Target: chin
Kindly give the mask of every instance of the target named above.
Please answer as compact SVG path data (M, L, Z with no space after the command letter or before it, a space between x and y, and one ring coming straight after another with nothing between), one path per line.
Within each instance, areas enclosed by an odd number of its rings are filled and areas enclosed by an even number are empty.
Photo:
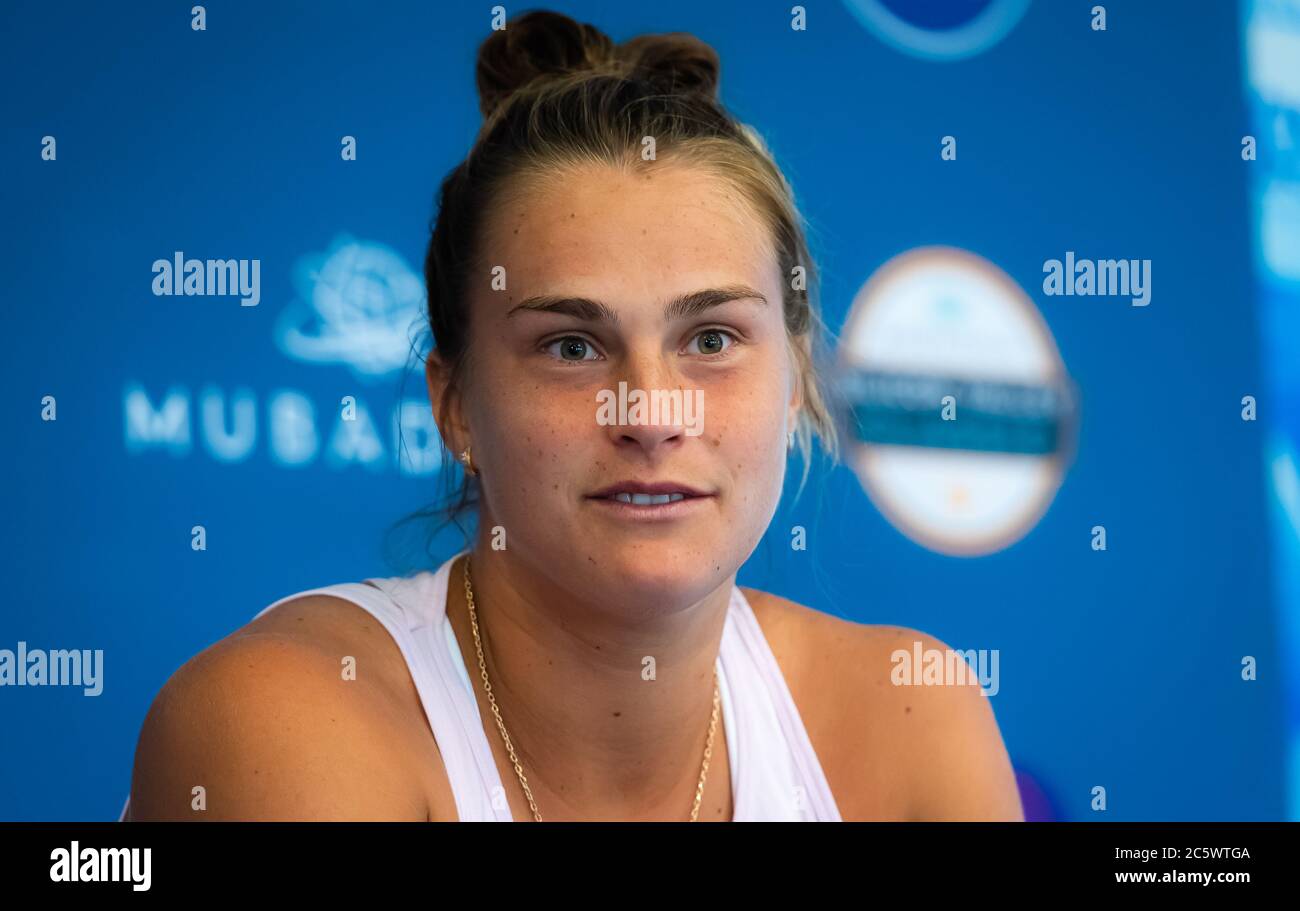
M623 543L606 537L587 550L595 562L587 567L601 578L610 591L618 593L618 601L628 607L640 605L648 609L662 609L673 604L692 602L707 595L730 573L731 554L722 554L716 545L722 538L714 538L711 544L704 536L681 536L656 539L629 536Z

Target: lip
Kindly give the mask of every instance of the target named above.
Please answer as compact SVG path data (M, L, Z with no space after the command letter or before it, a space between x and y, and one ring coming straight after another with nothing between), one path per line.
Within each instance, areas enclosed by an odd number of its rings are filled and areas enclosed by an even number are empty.
M655 482L623 481L603 488L587 497L589 502L616 518L635 521L671 521L690 516L714 498L714 494L705 492L686 484L673 481ZM620 493L657 495L682 494L684 499L658 504L636 504L614 499L612 495Z
M616 518L625 520L657 522L683 519L697 512L714 499L713 495L688 496L680 500L665 503L640 505L603 497L589 497L588 501L601 510Z
M710 494L686 484L674 481L650 482L644 482L629 480L613 484L589 494L589 498L606 498L618 493L643 494L658 495L680 493L688 498L710 496Z

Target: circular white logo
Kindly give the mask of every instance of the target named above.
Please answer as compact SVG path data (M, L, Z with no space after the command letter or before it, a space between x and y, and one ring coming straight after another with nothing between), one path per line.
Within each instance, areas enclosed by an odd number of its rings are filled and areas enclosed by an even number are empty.
M328 251L306 255L297 260L292 274L297 296L281 313L275 326L275 340L284 353L305 362L346 364L356 377L375 379L406 366L412 351L410 333L413 323L419 321L426 296L422 279L410 269L402 255L385 244L359 240L343 233L335 238Z
M980 256L952 247L923 247L900 254L881 267L856 295L839 347L840 387L848 403L852 438L848 458L869 497L892 524L914 541L941 553L973 557L1003 549L1023 537L1046 512L1074 455L1078 393L1064 366L1049 328L1029 296L1003 271Z
M993 46L1009 33L1022 17L1029 5L1029 0L963 0L946 3L920 3L915 0L845 0L845 4L860 22L879 38L894 47L916 57L933 60L957 60L971 57Z

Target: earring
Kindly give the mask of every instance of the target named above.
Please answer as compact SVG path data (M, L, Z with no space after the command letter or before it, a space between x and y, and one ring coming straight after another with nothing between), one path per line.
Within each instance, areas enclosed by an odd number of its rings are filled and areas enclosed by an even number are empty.
M459 458L465 467L466 472L472 476L478 474L473 464L471 454L471 447L467 446L461 453Z
M794 446L794 437L795 435L793 431L788 432L788 449L792 450Z

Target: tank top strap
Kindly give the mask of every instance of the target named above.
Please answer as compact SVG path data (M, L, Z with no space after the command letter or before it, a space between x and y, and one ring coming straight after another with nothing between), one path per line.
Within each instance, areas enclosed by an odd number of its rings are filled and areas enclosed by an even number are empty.
M801 717L777 661L747 599L737 585L732 592L719 653L720 682L725 681L730 724L727 728L729 754L733 752L734 821L841 821L840 813Z
M385 624L401 648L442 756L460 821L512 821L511 813L465 666L445 611L452 564L464 551L445 561L435 573L424 572L414 576L368 579L380 588L362 596L371 604L360 604L384 622L387 613L393 625Z

